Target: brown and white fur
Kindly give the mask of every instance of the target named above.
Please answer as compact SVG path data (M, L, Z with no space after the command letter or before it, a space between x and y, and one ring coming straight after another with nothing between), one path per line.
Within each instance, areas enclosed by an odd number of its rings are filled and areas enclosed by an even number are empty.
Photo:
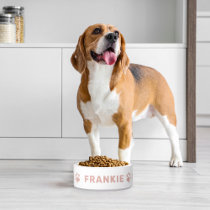
M148 117L157 116L165 128L170 140L172 153L169 165L175 167L179 167L183 165L179 142L179 136L176 127L176 118L174 100L172 93L164 77L158 72L150 67L134 64L130 64L125 49L125 42L121 33L113 25L98 24L87 27L84 33L80 37L76 49L71 58L71 62L75 69L81 73L81 82L78 90L77 99L77 107L83 119L85 132L87 133L91 149L92 156L101 155L99 129L99 125L111 125L116 124L119 132L119 148L118 153L120 161L121 160L130 162L132 143L132 121L143 119ZM115 54L117 59L114 63L109 65L101 58L109 46ZM116 35L111 44L107 38L109 34Z

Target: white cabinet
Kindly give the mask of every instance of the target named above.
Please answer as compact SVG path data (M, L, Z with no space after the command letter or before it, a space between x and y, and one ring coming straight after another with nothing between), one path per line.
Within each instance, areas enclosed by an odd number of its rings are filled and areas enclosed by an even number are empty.
M14 47L4 47L0 48L0 158L80 158L89 155L89 150L87 138L83 128L83 122L77 107L76 102L77 90L80 83L81 75L72 67L70 59L76 45L53 45L53 48L46 45L40 46L29 44L24 47L17 45ZM186 71L186 49L184 45L174 44L127 44L127 52L131 62L153 67L163 74L170 86L175 97L175 101L178 124L178 130L181 140L181 147L186 161ZM155 118L135 122L133 125L133 136L137 139L134 154L134 159L149 159L168 160L170 155L169 144L166 140L167 136L160 122ZM117 152L118 132L116 127L101 127L102 146L103 154L112 156ZM110 145L115 145L111 150ZM81 150L81 144L85 145ZM146 154L153 154L153 157ZM156 153L156 148L159 148Z
M80 73L75 70L71 64L70 59L74 49L63 49L62 56L62 64L63 62L62 69L62 137L86 137L83 127L83 122L79 112L77 109L77 102L76 104L77 98L77 90L79 86L81 77Z
M204 118L208 118L210 114L210 96L209 91L210 85L209 81L210 75L210 66L205 66L203 67L199 66L201 67L197 67L197 77L196 75L197 81L197 87L198 87L196 92L197 96L197 114L202 115L206 115L208 116Z
M201 66L210 66L210 42L208 43L204 42L206 43L197 43L197 50L196 54L197 58L196 59L196 63L198 67Z
M155 68L164 75L171 88L175 98L175 102L178 124L178 131L181 139L186 139L186 88L186 49L174 47L164 48L162 44L161 48L154 45L147 45L147 47L138 47L138 45L133 45L133 47L128 45L127 52L131 62L149 66ZM63 52L63 85L62 92L63 90L62 99L62 137L86 137L83 127L83 122L76 105L76 96L78 87L80 83L80 79L81 75L73 68L70 62L70 58L73 52L73 49L64 49ZM157 118L152 118L133 123L133 132L134 138L167 138L165 131ZM109 138L118 137L118 135L116 127L103 127L101 130L101 138Z
M209 126L210 124L210 96L209 92L210 86L209 80L210 72L210 22L210 11L205 11L207 12L198 12L197 15L197 50L196 55L197 53L196 64L197 65L196 72L197 83L196 88L196 104L197 124L199 126Z
M61 137L61 49L24 48L0 48L0 137Z
M196 102L197 108L196 112L198 116L197 125L206 125L210 125L210 117L209 119L210 111L210 96L209 92L210 86L209 80L210 72L210 41L209 43L205 42L206 43L197 43L197 68L196 72L197 84L197 88L196 92L197 96ZM203 124L203 120L206 122Z
M210 29L209 31L210 25L210 18L205 16L204 17L200 16L202 17L198 17L197 20L197 41L210 41Z

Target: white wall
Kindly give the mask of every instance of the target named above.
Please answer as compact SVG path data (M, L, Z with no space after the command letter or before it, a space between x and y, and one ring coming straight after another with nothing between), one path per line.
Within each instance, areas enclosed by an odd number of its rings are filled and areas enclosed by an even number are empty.
M127 42L176 42L176 6L177 0L94 0L0 0L0 8L5 5L20 5L25 7L26 35L26 42L76 42L79 36L88 25L100 22L113 24L117 26L124 35Z
M197 10L200 11L210 11L210 0L197 0Z
M209 82L210 70L209 54L210 50L210 15L207 15L208 13L210 14L210 0L197 0L197 11L201 13L199 13L199 17L197 17L197 56L196 83L196 95L197 93L196 102L197 126L210 126L210 96L209 92L210 86ZM201 12L206 12L204 13L206 14L202 13Z

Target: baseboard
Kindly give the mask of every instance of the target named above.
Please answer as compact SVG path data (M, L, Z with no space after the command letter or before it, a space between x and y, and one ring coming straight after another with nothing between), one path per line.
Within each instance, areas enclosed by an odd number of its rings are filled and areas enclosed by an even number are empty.
M200 127L205 126L209 127L210 125L210 115L208 114L197 114L196 117L196 125L198 126L202 126Z
M55 138L0 138L0 159L86 159L90 154L88 140L84 138L82 139L70 138L72 139L66 138L59 139ZM170 154L171 154L169 141L166 139L134 139L134 146L132 154L132 160L161 160L165 161L170 159ZM101 139L102 155L106 155L110 157L116 158L118 152L117 148L118 146L118 139ZM184 161L186 161L187 141L185 140L180 140L181 149Z

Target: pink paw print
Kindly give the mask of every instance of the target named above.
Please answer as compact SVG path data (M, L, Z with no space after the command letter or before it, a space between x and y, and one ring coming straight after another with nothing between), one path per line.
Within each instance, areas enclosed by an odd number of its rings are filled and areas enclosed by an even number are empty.
M131 178L131 174L129 173L126 175L127 179L126 177L127 182L130 182Z
M81 181L80 180L80 174L76 173L75 176L76 183L77 182Z

